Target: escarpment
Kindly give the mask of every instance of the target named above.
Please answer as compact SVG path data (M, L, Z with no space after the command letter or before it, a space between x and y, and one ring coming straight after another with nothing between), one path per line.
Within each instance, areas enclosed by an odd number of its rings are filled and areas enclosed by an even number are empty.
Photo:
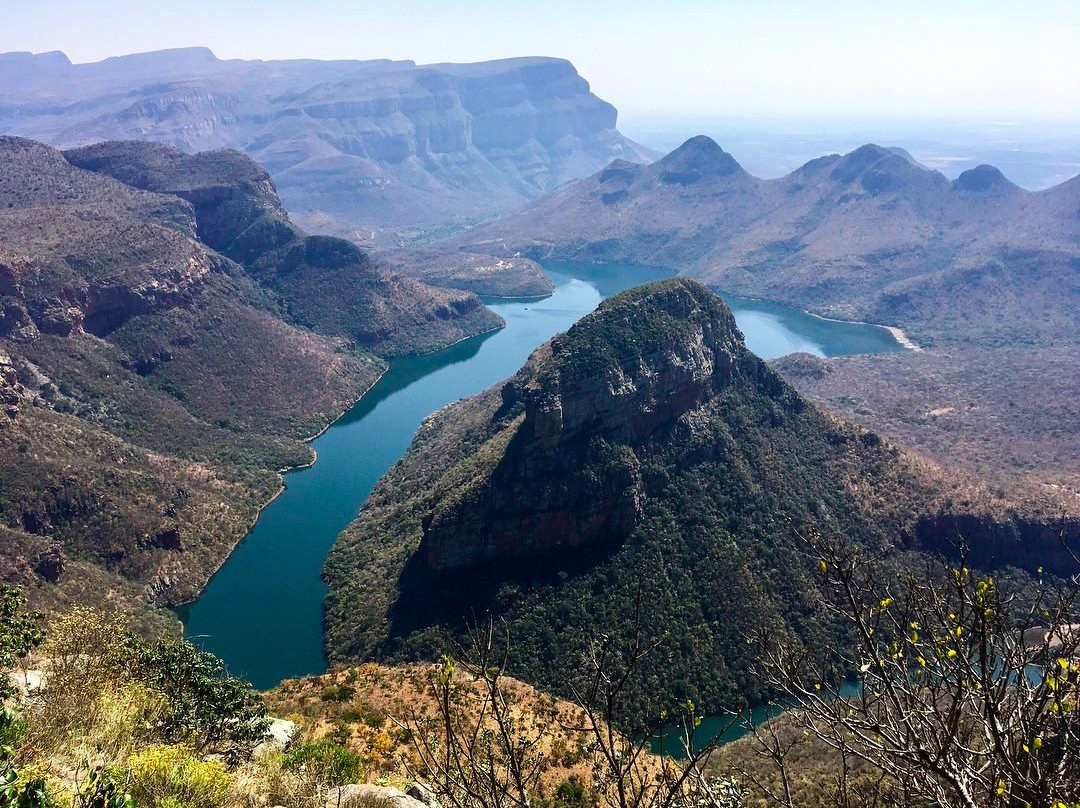
M0 130L33 137L63 148L116 139L152 140L192 151L237 147L267 167L288 208L307 229L389 247L510 210L569 180L592 173L617 157L645 161L654 155L617 132L615 108L592 93L587 81L565 60L536 57L467 64L417 65L410 61L263 61L219 60L206 49L193 48L118 57L94 64L72 64L61 55L0 55Z
M426 352L500 326L502 321L472 294L449 289L434 288L381 266L352 242L332 237L307 235L292 223L266 170L237 151L223 150L190 155L169 146L138 141L102 143L64 153L72 164L113 177L140 189L179 197L191 205L200 240L238 264L278 297L282 310L298 324L327 335L343 337L377 353L387 356Z

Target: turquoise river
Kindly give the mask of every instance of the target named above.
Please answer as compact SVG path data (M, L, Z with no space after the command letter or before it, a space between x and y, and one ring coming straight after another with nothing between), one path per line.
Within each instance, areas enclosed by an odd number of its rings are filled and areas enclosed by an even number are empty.
M397 360L364 397L312 444L318 459L312 466L288 472L286 490L262 511L259 521L196 600L178 610L188 637L224 659L231 673L248 679L258 688L272 687L282 679L324 672L326 665L322 640L322 608L326 590L320 571L336 536L353 520L378 479L404 454L424 417L452 402L483 390L515 373L535 348L594 309L605 298L637 284L660 277L658 271L622 265L587 265L549 262L544 267L557 289L543 300L487 300L506 321L506 328L456 344L433 355ZM823 356L903 350L889 332L877 326L827 321L777 304L725 296L750 349L766 359L801 351Z

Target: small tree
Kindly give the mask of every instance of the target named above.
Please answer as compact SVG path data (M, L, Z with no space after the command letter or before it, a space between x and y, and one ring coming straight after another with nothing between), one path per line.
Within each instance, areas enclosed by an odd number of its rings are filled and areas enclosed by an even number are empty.
M430 717L415 712L399 725L407 731L421 768L417 775L431 779L442 800L458 808L502 808L506 806L528 806L532 804L544 762L541 742L552 725L527 732L512 714L503 679L509 645L508 638L503 638L501 653L496 648L498 636L491 621L472 632L469 652L459 647L459 662L446 655L429 680L430 693L437 704L437 713Z
M247 682L227 675L223 662L212 653L203 651L187 641L166 639L147 644L131 636L130 644L134 678L164 695L167 707L155 729L166 743L188 743L199 754L212 750L233 753L245 753L265 737L268 725L265 703Z
M1080 621L1077 578L1062 580L1040 574L1030 585L1010 586L968 569L962 547L957 564L937 559L892 581L883 564L852 543L814 538L809 543L818 560L827 608L853 631L854 649L793 650L761 637L761 673L787 696L795 724L839 753L846 773L849 760L861 760L883 773L906 798L946 808L1055 807L1080 802ZM762 748L784 769L788 749L775 731L761 733ZM852 675L858 680L858 695L844 697L840 687ZM769 795L782 805L793 805L789 789ZM844 777L838 788L838 804L847 804Z
M43 641L44 634L39 624L39 616L35 613L24 613L25 597L20 589L5 585L0 585L0 673L0 700L5 700L14 695L16 688L7 674L21 660Z

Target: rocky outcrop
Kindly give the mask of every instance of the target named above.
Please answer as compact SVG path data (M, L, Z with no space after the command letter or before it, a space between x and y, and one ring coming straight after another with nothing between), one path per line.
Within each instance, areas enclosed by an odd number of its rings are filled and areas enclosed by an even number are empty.
M17 370L10 356L0 351L0 430L4 426L6 421L15 419L18 415L20 402L26 397L26 389L19 383Z
M189 151L239 147L268 167L288 207L307 228L394 246L422 231L455 226L517 207L566 181L589 174L616 158L649 159L651 153L617 133L615 108L595 96L571 64L561 59L523 58L472 64L417 65L408 61L218 61L206 48L123 56L93 64L72 65L61 55L0 54L0 131L18 132L64 147L104 140L141 138L168 143Z
M1036 518L1014 513L1003 518L993 518L985 514L943 513L920 515L914 527L914 535L921 547L946 554L953 552L959 541L969 549L970 564L983 568L995 568L1006 564L1030 570L1042 568L1048 572L1064 576L1075 575L1077 570L1076 548L1080 542L1080 517L1070 516Z
M647 285L601 305L600 309L538 351L522 371L501 389L502 409L521 413L510 429L491 441L485 452L498 457L491 464L475 463L460 471L464 479L425 520L422 552L429 568L441 572L552 552L557 549L619 543L639 525L645 500L653 491L642 470L642 458L659 448L686 441L695 430L693 415L731 385L749 384L762 389L782 407L797 409L802 405L767 369L747 354L731 313L716 297L694 282L673 281Z
M223 150L190 155L168 146L137 141L105 143L65 152L67 159L76 166L107 175L138 188L179 197L192 206L198 235L204 243L241 265L264 286L278 294L282 307L300 324L329 335L344 337L383 355L424 353L500 326L503 322L471 293L432 288L384 268L352 242L339 238L307 235L290 221L268 173L251 159L235 151Z
M427 804L395 788L368 784L351 784L331 789L325 801L326 808L431 808Z
M20 138L0 136L0 337L27 342L42 334L64 336L84 332L104 337L135 317L189 304L218 266L205 247L196 240L193 212L188 203L141 192L79 170L54 149Z

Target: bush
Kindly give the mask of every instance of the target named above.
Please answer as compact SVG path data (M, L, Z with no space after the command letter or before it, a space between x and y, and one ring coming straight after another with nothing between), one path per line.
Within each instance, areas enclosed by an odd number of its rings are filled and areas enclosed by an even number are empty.
M154 745L132 756L129 761L131 777L131 794L139 808L217 808L223 804L230 791L231 779L223 764L215 761L200 761L187 747Z
M161 640L152 644L133 641L133 654L137 671L136 678L163 695L169 704L160 721L159 728L163 741L175 743L189 743L200 753L211 748L228 752L243 749L249 750L265 737L268 724L265 703L247 682L226 675L223 662L211 653L202 651L189 642L174 640Z
M593 808L596 804L595 796L588 790L577 775L573 775L558 785L551 803L552 808Z
M330 740L323 740L298 746L285 754L282 765L283 769L304 774L308 779L324 785L341 786L362 781L364 772L361 757L340 744Z
M25 603L25 597L19 589L5 585L0 587L0 670L6 671L15 666L16 661L24 657L43 640L43 633L37 622L37 614L24 614L21 609ZM9 698L15 691L14 683L5 675L0 678L0 700Z

